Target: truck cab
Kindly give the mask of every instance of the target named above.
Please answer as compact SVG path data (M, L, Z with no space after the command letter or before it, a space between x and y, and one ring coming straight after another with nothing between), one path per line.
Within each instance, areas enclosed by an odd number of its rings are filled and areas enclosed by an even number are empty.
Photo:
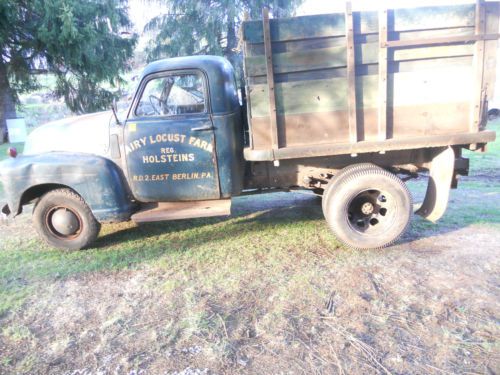
M23 205L36 201L35 216L42 197L59 192L59 200L82 200L87 210L59 203L36 220L38 232L53 246L67 248L80 248L85 245L75 240L83 234L85 221L92 222L97 229L102 222L117 222L128 220L136 213L138 222L171 218L157 213L176 213L176 218L230 214L230 197L242 193L244 171L242 113L236 86L233 68L227 60L213 55L167 59L149 64L144 70L125 119L120 121L109 112L63 120L40 127L29 136L23 155L2 162L0 172L8 199L2 208L3 214L15 216L21 213ZM178 206L165 208L160 205L165 202L176 202ZM222 211L219 202L226 202ZM84 219L89 211L92 217ZM202 202L197 206L192 202Z
M126 121L115 130L115 134L123 136L123 142L116 142L115 148L120 150L120 162L134 199L141 202L185 201L210 200L228 198L241 192L243 181L243 161L242 154L243 140L241 110L232 66L223 58L204 56L180 58L159 61L149 65L145 70L128 112Z

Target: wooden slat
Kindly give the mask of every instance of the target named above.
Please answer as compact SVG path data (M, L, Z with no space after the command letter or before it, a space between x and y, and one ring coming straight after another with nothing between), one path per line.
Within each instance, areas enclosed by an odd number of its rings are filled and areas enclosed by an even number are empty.
M434 7L426 7L407 9L394 9L394 31L401 32L413 30L468 27L474 25L474 19L473 15L474 7L474 4L458 5ZM270 30L273 42L321 38L345 35L345 27L343 14L338 13L278 19L271 22ZM356 33L364 34L371 33L377 33L377 12L359 12L359 19L356 26ZM243 36L245 41L251 43L263 43L263 32L262 23L258 21L243 22Z
M249 76L248 71L249 67L246 63L246 59L244 57L243 62L243 66L244 76L242 78L244 85L244 99L243 103L247 102L246 103L246 120L249 125L251 123L252 111L252 105L250 95L250 87ZM238 42L242 44L243 52L243 56L247 56L248 52L247 48L248 44L247 43L243 43L241 39L243 30L244 29L240 28L239 33L240 41ZM248 137L249 147L252 148L254 143L251 127L248 130ZM243 16L244 22L249 22L250 18L249 12L245 11Z
M470 26L474 25L474 4L462 4L464 5L435 6L431 6L411 8L401 8L392 10L394 17L390 17L395 21L391 27L393 31L433 29Z
M273 70L275 75L287 73L314 71L325 69L340 68L345 68L347 65L347 46L339 46L337 47L316 49L308 51L277 53L273 50ZM474 52L474 46L471 44L460 44L458 45L420 47L394 50L392 58L394 62L405 61L413 61L423 59L435 59L445 57L449 58L453 57L468 56L472 56ZM379 48L378 43L356 44L355 65L374 64L378 63L378 58ZM254 56L245 58L247 77L266 76L267 72L266 61L265 56Z
M484 88L486 92L486 99L491 100L495 95L495 86L493 82L500 78L497 74L498 54L498 40L487 40L485 43L485 51L484 55L485 67L483 78L483 82L485 83ZM500 2L485 2L486 12L486 34L493 32L497 32L499 28ZM500 93L497 90L497 97ZM482 125L487 125L483 123Z
M388 18L387 9L381 9L379 12L379 57L378 62L379 66L378 79L378 124L377 131L379 140L385 140L387 137L387 74L388 76L387 49L385 46L387 42L388 28Z
M343 14L321 14L323 15L305 16L290 18L285 18L274 20L270 26L270 31L273 41L295 40L321 38L332 36L343 35L345 30L344 25ZM264 35L263 24L258 21L251 21L243 24L243 36L245 41L251 43L263 43Z
M279 144L277 122L276 99L275 91L273 62L272 57L271 38L270 29L269 12L268 8L263 8L263 23L264 39L266 63L269 102L270 120L270 128L272 144L272 149L279 149Z
M347 99L348 105L349 143L356 143L358 140L357 132L356 93L355 51L354 38L354 26L352 8L351 2L347 2L346 5L345 19L346 29L347 55L347 89L348 97Z
M390 104L394 106L410 106L424 104L470 102L472 89L472 78L473 72L469 64L462 63L456 66L450 66L445 62L440 65L433 61L422 62L418 66L416 61L411 63L418 71L412 68L404 72L400 72L393 75L393 86L396 94ZM277 100L277 113L282 115L343 110L347 112L347 80L345 74L341 77L275 83L275 89ZM365 108L373 108L378 110L378 74L356 76L357 93L363 93L362 98L359 94L357 105L358 109ZM269 102L266 82L262 84L253 85L250 93L252 105L252 118L269 116ZM376 115L373 126L377 128L378 117Z
M483 90L484 57L485 44L485 40L477 40L475 47L474 60L473 64L474 76L474 86L471 107L471 111L470 132L475 132L479 131L479 126L481 119L481 113L484 99ZM486 29L486 17L485 6L481 0L477 0L476 5L475 32L477 37L484 34Z
M345 34L342 35L322 38L281 41L272 41L272 50L274 55L285 53L303 52L320 49L326 49L340 46L345 47ZM459 37L470 37L475 38L475 31L473 26L471 27L451 28L395 32L391 30L388 34L388 41L409 41L434 38ZM378 44L378 28L376 34L360 34L355 26L355 43L358 45L373 44ZM243 43L245 46L245 56L249 57L264 56L264 43ZM360 13L354 13L354 22L356 27L356 15Z
M413 72L417 73L423 69L439 69L447 66L452 68L463 67L467 67L471 68L473 58L472 54L463 56L423 59L404 61L391 61L388 65L388 75L396 73L409 72ZM333 69L326 69L307 71L284 73L277 73L275 69L275 88L276 94L279 98L279 85L285 83L321 80L328 80L338 78L345 78L346 74L346 68L335 68ZM378 74L378 61L374 61L376 63L363 66L357 66L356 71L356 79L357 83L364 76L373 76L377 78ZM248 77L247 80L252 89L257 87L257 85L267 85L266 75L262 76ZM491 92L493 88L490 84L488 98L492 98L493 94ZM485 73L485 79L489 82L493 82L494 78L486 78L486 70ZM361 91L358 89L358 101L365 95L360 95ZM277 106L278 113L281 108L278 101ZM494 65L491 70L494 74L496 65ZM496 45L493 50L496 52Z
M393 48L394 47L408 47L428 45L437 45L457 43L462 43L478 41L491 40L495 40L499 38L500 34L486 34L484 35L459 36L455 36L435 38L429 38L414 40L400 40L388 41L385 43L385 47Z

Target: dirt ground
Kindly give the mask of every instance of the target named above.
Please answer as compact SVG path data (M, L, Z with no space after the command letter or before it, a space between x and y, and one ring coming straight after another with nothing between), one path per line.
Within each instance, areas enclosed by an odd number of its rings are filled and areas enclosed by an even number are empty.
M223 253L220 263L201 265L184 260L174 266L174 258L163 258L128 268L109 269L41 279L21 307L0 317L0 373L64 374L390 374L496 374L500 372L500 227L496 224L448 220L436 228L416 219L409 233L396 246L377 252L355 252L333 245L323 223L317 198L307 195L279 193L263 201L257 197L235 199L236 215L246 220L270 216L272 221L288 220L291 207L296 215L311 221L316 242L308 241L308 234L300 234L305 241L275 254L265 248L274 246L273 237L286 236L291 229L277 227L266 242L257 235L236 252ZM37 241L26 214L0 228L0 237L24 236L29 244ZM232 261L237 252L239 265L210 286L204 278ZM475 194L470 190L457 190L452 197L452 204L458 205ZM497 208L500 196L486 192L481 200ZM210 250L216 259L219 245L215 241ZM228 237L242 235L237 231ZM222 225L218 220L212 226Z

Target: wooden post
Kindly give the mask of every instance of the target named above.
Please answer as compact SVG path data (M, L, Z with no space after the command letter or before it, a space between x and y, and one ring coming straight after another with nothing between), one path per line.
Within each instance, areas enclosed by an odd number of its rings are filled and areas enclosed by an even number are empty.
M243 70L242 75L240 78L240 84L241 86L243 103L247 102L246 103L246 120L249 125L248 130L248 140L250 149L254 149L254 145L253 136L251 129L251 107L250 94L248 82L248 73L246 63L246 56L248 56L247 47L247 43L244 42L243 31L243 24L241 24L239 32L239 45L243 50ZM250 15L248 11L244 11L243 20L245 22L250 20ZM246 137L246 132L244 132L244 137Z
M484 98L483 78L484 74L485 44L485 40L483 38L479 38L475 43L475 47L473 64L474 76L474 85L471 103L471 115L469 132L478 132L483 110ZM486 10L482 0L476 0L475 17L475 36L479 37L485 34L486 26Z
M266 64L267 80L269 99L270 126L272 149L279 149L279 144L277 122L277 116L276 103L274 79L274 72L272 56L272 49L270 28L269 13L268 8L263 8L263 29L264 41Z
M348 100L348 111L349 137L350 143L355 143L358 141L357 128L357 117L356 94L356 83L355 60L354 26L351 1L346 3L345 22L346 31L347 51L347 78Z
M387 8L379 11L378 19L379 27L379 43L378 66L378 140L387 140L387 92L388 60L387 62L388 55L387 44L388 36L388 19Z

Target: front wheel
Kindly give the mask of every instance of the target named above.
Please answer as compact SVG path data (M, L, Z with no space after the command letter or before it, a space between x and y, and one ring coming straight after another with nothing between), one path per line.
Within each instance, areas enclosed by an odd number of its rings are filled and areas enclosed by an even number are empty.
M39 235L50 245L56 248L71 250L78 250L86 247L92 243L97 237L100 230L100 223L96 220L88 206L81 197L69 189L58 189L49 192L42 196L36 205L33 212L33 217L34 225Z
M393 243L405 232L409 225L412 213L412 201L411 196L404 182L395 175L381 168L370 165L365 168L361 168L341 176L335 183L335 189L327 189L324 198L323 212L331 230L340 241L349 247L357 249L376 249L385 247Z

